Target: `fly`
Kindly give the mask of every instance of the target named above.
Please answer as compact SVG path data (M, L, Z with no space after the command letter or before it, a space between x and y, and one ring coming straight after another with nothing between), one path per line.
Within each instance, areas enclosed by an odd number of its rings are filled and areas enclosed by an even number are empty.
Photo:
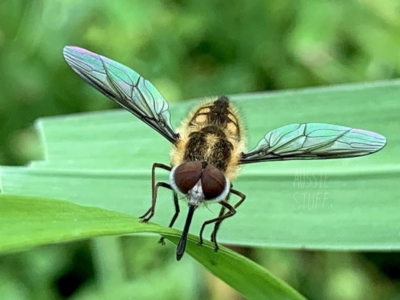
M79 47L66 46L63 51L65 60L73 70L89 84L133 114L162 135L172 144L171 160L169 165L154 163L152 167L151 185L152 189L152 205L140 219L146 224L153 216L155 211L158 188L162 187L172 191L175 211L168 227L173 227L179 213L178 194L183 195L189 207L188 214L180 240L177 247L176 257L179 261L185 252L187 237L194 212L202 204L214 202L219 203L221 207L218 217L204 222L199 233L199 244L203 244L203 231L208 224L215 224L211 236L215 251L218 251L217 232L223 220L233 216L246 197L243 193L233 188L232 184L238 173L241 164L269 161L346 158L366 155L379 151L386 143L385 137L374 132L335 125L320 123L293 124L280 127L267 133L252 150L246 151L244 140L243 126L236 110L225 95L204 102L195 108L176 130L171 126L168 102L151 83L129 68L117 62ZM155 182L156 169L162 169L169 172L169 182ZM237 196L237 200L233 205L228 202L231 195ZM164 243L163 236L159 242Z

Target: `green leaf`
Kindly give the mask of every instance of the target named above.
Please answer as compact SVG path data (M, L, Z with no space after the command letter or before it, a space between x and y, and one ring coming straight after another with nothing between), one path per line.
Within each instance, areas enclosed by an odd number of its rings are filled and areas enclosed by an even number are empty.
M71 203L49 199L31 198L25 197L0 195L1 212L0 217L0 251L2 252L49 243L57 243L105 235L117 235L144 232L162 233L175 243L178 241L179 231L151 224L141 224L138 219L123 213L115 212L98 208L80 206ZM305 299L286 284L270 274L264 269L246 258L222 246L218 253L214 252L211 244L207 242L204 246L198 246L196 237L190 235L187 251L214 274L228 283L248 299ZM245 278L251 273L252 278Z
M244 166L238 179L234 184L235 188L247 195L246 201L240 206L236 215L224 222L218 237L221 242L239 245L262 246L297 249L386 250L400 249L398 234L400 230L397 213L400 209L400 189L396 188L400 172L398 121L400 84L398 80L383 82L281 92L253 94L232 97L245 121L250 149L270 130L290 123L321 122L335 124L374 131L387 137L387 144L383 150L370 156L348 159L320 161L295 161L252 164ZM152 162L168 163L170 144L161 136L133 116L123 110L43 119L37 123L45 147L46 160L33 163L27 168L1 167L2 188L5 193L61 199L88 206L100 207L137 216L142 215L150 206L150 177ZM174 211L171 192L160 189L154 222L167 226ZM190 232L197 234L202 222L215 216L219 209L219 205L210 205L208 209L197 209ZM170 113L176 126L193 103L172 105ZM160 171L156 176L159 181L168 181L167 172ZM182 228L184 218L180 216L175 227ZM237 201L233 196L231 202Z

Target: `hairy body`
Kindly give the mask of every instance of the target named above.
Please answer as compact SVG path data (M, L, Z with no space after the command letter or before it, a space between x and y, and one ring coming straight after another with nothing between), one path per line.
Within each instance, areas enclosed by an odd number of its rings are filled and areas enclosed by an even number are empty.
M241 155L244 152L245 144L242 124L238 116L237 110L232 106L227 97L222 96L214 100L206 102L195 108L183 122L177 130L179 136L178 140L171 153L171 163L172 167L176 166L189 161L204 161L222 171L226 177L231 181L237 177Z

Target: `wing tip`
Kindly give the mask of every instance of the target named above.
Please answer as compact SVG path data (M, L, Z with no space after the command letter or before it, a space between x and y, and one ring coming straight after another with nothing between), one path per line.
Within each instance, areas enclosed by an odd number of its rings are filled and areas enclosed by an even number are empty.
M369 138L368 143L366 144L370 145L369 153L371 154L379 151L384 148L387 142L387 141L386 137L378 133L371 131L364 130L360 129L353 129L352 132L355 133L360 134Z
M67 54L72 54L74 52L80 51L84 49L79 47L67 45L63 47L63 52L64 56Z
M78 56L85 56L96 57L96 58L101 56L97 54L86 49L76 46L70 46L68 45L63 47L63 55L66 59L69 56L77 57Z

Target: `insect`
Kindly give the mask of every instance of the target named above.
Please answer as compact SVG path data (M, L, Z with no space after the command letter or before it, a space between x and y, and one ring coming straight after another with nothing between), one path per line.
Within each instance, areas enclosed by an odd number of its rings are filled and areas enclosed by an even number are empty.
M373 132L341 126L321 123L292 124L277 128L267 133L251 151L245 151L242 125L236 110L225 96L217 97L201 104L193 110L177 131L171 125L168 104L161 94L151 83L129 68L117 62L79 47L66 46L63 51L64 58L72 69L89 84L130 112L165 137L173 145L170 165L153 163L151 177L152 199L151 207L140 217L142 222L148 222L154 215L156 204L158 188L162 187L172 191L175 211L168 227L172 227L179 214L178 194L182 195L188 204L188 213L182 234L176 250L176 257L179 261L185 252L187 236L194 212L200 205L215 202L219 203L221 207L218 217L204 222L199 233L199 244L203 244L203 231L208 224L215 224L211 236L215 251L218 251L217 232L223 220L233 216L246 198L244 194L233 188L232 182L237 176L239 165L244 164L269 161L348 158L371 154L383 148L386 143L385 137ZM155 169L162 169L170 172L169 182L155 182ZM238 198L234 205L227 202L232 194ZM163 236L159 242L164 243Z

